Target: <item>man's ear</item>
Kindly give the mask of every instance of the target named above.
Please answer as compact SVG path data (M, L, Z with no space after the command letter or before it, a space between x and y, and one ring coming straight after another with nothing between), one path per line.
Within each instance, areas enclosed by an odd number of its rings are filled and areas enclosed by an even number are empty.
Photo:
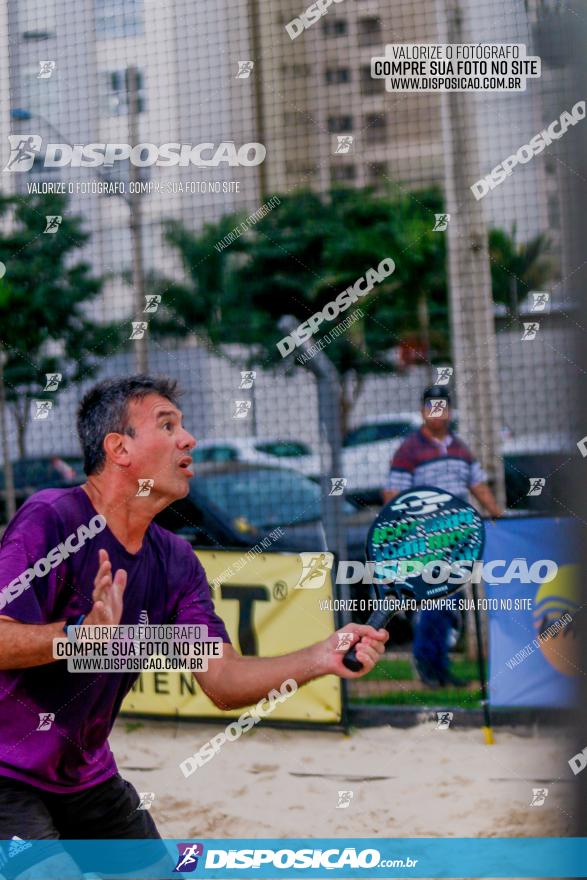
M106 435L103 442L105 452L107 460L119 466L128 466L130 463L129 451L127 445L128 435L113 432Z

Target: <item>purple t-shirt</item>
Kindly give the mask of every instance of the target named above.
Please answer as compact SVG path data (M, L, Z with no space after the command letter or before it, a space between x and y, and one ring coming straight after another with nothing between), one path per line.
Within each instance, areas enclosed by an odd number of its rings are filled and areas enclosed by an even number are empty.
M204 570L187 541L154 524L149 526L138 554L129 554L107 526L93 536L81 528L99 516L82 487L42 490L27 500L6 529L0 547L0 613L25 624L44 624L91 611L94 579L98 569L98 550L107 550L114 572L121 567L128 573L121 624L160 623L206 624L210 635L230 642L223 623L215 613ZM138 676L134 673L68 673L65 659L29 669L0 672L0 776L7 776L51 792L75 792L99 784L118 772L107 738L123 700ZM80 546L44 576L35 576L18 596L21 586L6 587L40 559L58 560L58 551L49 552L64 542L71 547ZM41 712L55 714L52 723L39 721ZM41 575L49 563L37 567Z

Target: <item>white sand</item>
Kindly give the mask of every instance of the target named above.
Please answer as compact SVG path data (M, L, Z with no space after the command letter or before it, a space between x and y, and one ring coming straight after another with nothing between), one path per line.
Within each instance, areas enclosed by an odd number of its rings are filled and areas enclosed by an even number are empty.
M402 730L390 726L357 730L349 737L330 731L285 731L260 727L227 744L213 759L186 780L178 764L223 728L218 725L146 720L139 729L135 719L118 720L110 741L121 772L139 791L156 793L151 812L163 837L192 839L202 837L432 837L553 836L571 834L573 777L567 762L573 753L563 734L543 730L533 733L496 730L496 745L486 746L480 730L436 730L432 723ZM549 787L545 805L530 807L532 788ZM349 808L337 808L339 790L354 791Z

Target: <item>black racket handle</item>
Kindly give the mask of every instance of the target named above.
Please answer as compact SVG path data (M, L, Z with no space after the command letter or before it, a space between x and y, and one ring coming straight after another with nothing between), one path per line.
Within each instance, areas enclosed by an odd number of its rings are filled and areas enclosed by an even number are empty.
M375 610L369 617L366 624L376 629L386 628L389 621L394 615L395 611ZM350 670L354 672L360 672L364 665L357 658L354 645L345 655L343 659L343 664Z

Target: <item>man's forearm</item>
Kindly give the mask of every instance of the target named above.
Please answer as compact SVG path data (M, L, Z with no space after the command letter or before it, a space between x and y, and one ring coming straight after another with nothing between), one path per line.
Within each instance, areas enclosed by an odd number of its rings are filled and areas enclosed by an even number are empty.
M0 670L9 670L29 668L55 662L53 656L53 638L64 637L63 628L63 622L37 625L24 624L5 617L0 617Z
M480 483L471 488L471 492L485 509L491 517L497 517L501 516L503 512L499 506L489 486L485 483Z
M218 707L225 709L240 708L257 702L268 694L271 689L278 689L285 680L294 679L299 687L307 682L328 672L323 643L318 643L286 655L268 658L242 657L229 645L223 646L227 656L220 661L210 660L208 672L196 675L198 681L207 694Z

